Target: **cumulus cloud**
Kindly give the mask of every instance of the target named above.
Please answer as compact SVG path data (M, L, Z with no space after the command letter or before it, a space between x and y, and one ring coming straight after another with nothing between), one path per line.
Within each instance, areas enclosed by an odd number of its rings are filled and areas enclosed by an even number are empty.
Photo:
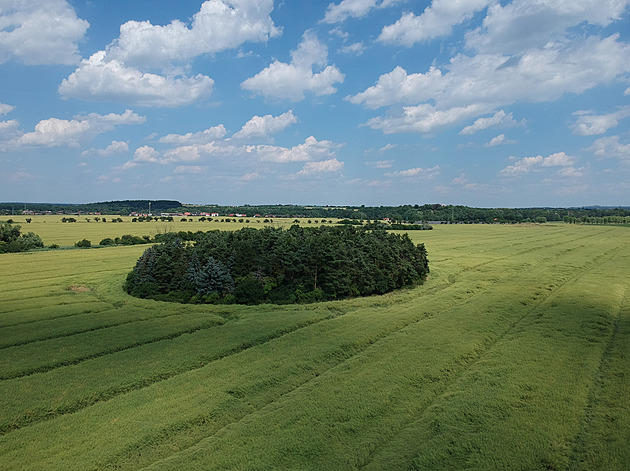
M82 152L82 156L97 155L103 157L107 157L124 153L129 151L129 147L127 142L121 141L112 141L112 143L104 149L96 149L92 148Z
M619 142L619 136L611 136L609 137L604 137L596 140L587 150L591 151L596 156L604 158L615 158L630 162L630 144L623 144Z
M319 160L334 156L334 151L340 146L330 141L318 141L314 136L309 136L304 143L290 148L266 145L250 146L246 147L247 152L255 155L262 161L268 162L283 163Z
M527 157L517 160L514 165L509 166L501 170L499 174L506 176L515 176L525 174L533 171L537 171L542 167L568 167L573 165L575 159L562 152L552 154L547 157L543 157L539 155L535 157Z
M15 107L7 104L0 103L0 116L4 115L9 113L15 109Z
M412 132L428 134L436 131L444 127L468 118L481 114L485 111L480 105L471 105L464 107L455 107L445 110L439 110L429 104L424 104L413 107L404 107L401 114L396 116L388 116L376 117L369 120L366 125L374 129L380 129L386 134Z
M335 158L323 161L308 162L304 165L303 169L298 172L297 175L304 176L322 173L337 172L341 171L344 167L344 163L340 161Z
M499 145L510 144L515 144L517 141L506 139L504 134L501 134L493 138L488 142L483 145L486 147L494 147Z
M373 109L398 103L405 104L414 104L430 99L443 90L444 86L441 81L442 71L432 66L426 74L407 74L406 70L398 65L392 72L382 75L374 86L370 87L365 91L345 98L353 104L361 104L368 108Z
M187 62L201 54L211 54L235 48L248 41L263 42L280 34L280 30L276 28L270 15L273 10L273 0L207 0L201 5L200 11L193 15L191 27L176 19L166 26L154 25L147 21L129 21L120 27L120 36L107 49L108 59L119 61L129 66L153 69L169 69L173 63Z
M482 54L470 57L461 54L450 60L446 73L432 66L426 74L407 74L405 70L399 67L380 77L376 85L356 95L349 97L348 101L371 108L427 102L414 107L403 107L402 116L386 116L375 118L367 123L388 132L423 132L436 130L432 124L437 116L449 116L458 118L444 120L445 125L484 114L494 109L518 102L540 102L556 100L566 93L581 93L598 85L608 83L630 71L630 45L619 41L619 34L604 38L592 37L575 42L571 45L554 44L544 49L527 50L520 56L513 58L499 54Z
M268 137L283 130L292 124L297 123L297 118L290 109L289 111L281 115L275 117L271 115L259 116L252 117L242 128L242 129L233 135L233 139L246 139L258 137Z
M0 64L12 59L28 65L76 64L80 59L77 43L82 39L89 26L87 21L77 18L76 13L71 5L65 0L4 0L0 5Z
M371 10L389 7L404 0L344 0L338 4L329 3L323 22L331 24L342 22L351 17L355 18L359 18L367 15Z
M421 167L398 171L385 173L385 176L392 177L420 178L430 179L436 177L440 172L440 166L436 166L429 168L421 168Z
M36 126L34 131L22 135L17 141L17 145L53 147L66 146L76 147L100 134L113 130L116 126L123 125L140 124L145 122L146 118L127 109L123 114L116 114L100 115L95 113L75 116L73 120L64 120L53 118L40 121Z
M607 26L613 21L620 19L629 2L625 0L617 0L597 2L592 0L573 0L569 3L555 0L542 0L533 2L529 0L515 0L503 5L499 2L492 2L480 28L466 34L466 45L483 53L510 54L536 48L545 48L552 42L561 40L567 28L584 23L601 26Z
M410 12L405 14L394 24L384 27L378 38L380 42L395 44L399 44L410 47L417 42L426 41L438 37L448 35L452 32L452 27L470 18L477 12L487 7L493 0L463 0L458 1L446 0L434 0L419 17Z
M135 150L133 162L142 163L157 163L160 156L159 152L152 147L148 146L143 146Z
M160 143L180 145L205 144L209 143L217 139L223 138L227 133L223 123L200 132L195 133L177 134L169 134L160 138L159 141Z
M467 126L460 131L459 135L471 135L479 131L490 128L504 128L518 126L524 124L524 120L520 122L515 121L513 117L513 113L506 114L504 110L500 110L492 116L487 118L479 118L471 125Z
M247 79L241 84L242 88L264 96L288 100L296 102L304 99L307 91L317 95L329 95L336 92L335 83L343 83L344 75L334 66L327 65L327 47L320 42L312 32L308 31L303 34L302 40L297 49L291 52L292 62L288 64L276 60L256 75ZM315 73L314 70L322 70Z
M149 106L172 107L186 105L208 97L212 92L214 82L211 78L199 74L193 77L177 77L163 76L151 73L144 73L137 69L127 66L116 60L107 60L105 51L101 51L94 54L87 60L83 60L80 66L68 78L64 79L59 87L59 92L62 97L102 101L129 102L141 106Z
M247 41L264 41L280 33L269 16L273 8L273 0L207 0L201 6L200 11L194 15L190 26L176 19L166 26L154 25L147 21L129 21L120 27L120 36L105 49L82 61L80 65L59 87L59 92L63 97L87 100L126 102L142 106L177 107L191 104L208 98L212 93L214 81L209 77L202 75L188 76L183 73L195 57L237 47Z
M617 112L601 115L595 115L590 112L579 111L573 114L578 116L576 122L573 126L573 134L584 136L603 134L618 125L619 120L630 116L630 106L623 106Z

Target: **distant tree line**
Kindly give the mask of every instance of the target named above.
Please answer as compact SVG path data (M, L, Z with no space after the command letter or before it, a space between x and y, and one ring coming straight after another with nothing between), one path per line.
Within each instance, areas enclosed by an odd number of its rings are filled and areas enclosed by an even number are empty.
M147 249L127 277L125 288L128 293L137 297L188 303L239 303L243 304L311 302L386 293L399 288L424 282L429 270L426 250L423 244L414 244L407 235L392 234L381 228L356 228L352 226L334 226L303 228L295 225L287 230L266 227L260 230L246 228L233 232L211 231L194 235L195 243L188 243L176 234L160 234L162 242Z
M37 234L30 232L23 234L21 232L21 226L8 223L0 223L0 253L7 253L24 252L32 249L44 247L42 239Z
M436 204L388 206L349 206L345 207L285 205L243 205L239 206L207 205L190 206L174 200L126 200L96 203L69 205L39 204L33 203L0 203L0 214L12 214L13 208L26 209L34 211L62 211L67 214L81 212L99 212L103 214L127 215L133 212L141 214L149 213L149 203L152 214L171 213L218 213L222 215L241 214L251 217L258 214L262 217L309 218L334 218L358 221L372 221L387 218L394 223L407 224L416 224L424 222L457 223L501 223L505 224L544 221L562 221L566 218L583 218L630 217L630 208L591 207L577 208L477 208L460 205L448 205Z

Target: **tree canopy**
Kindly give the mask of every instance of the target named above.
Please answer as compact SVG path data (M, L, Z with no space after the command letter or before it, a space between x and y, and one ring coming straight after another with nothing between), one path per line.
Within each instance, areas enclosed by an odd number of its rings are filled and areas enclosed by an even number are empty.
M138 297L194 303L240 303L244 304L309 302L386 293L402 287L422 283L429 271L425 244L414 244L406 234L392 234L379 227L359 228L352 226L303 228L296 225L289 229L265 228L260 230L246 228L233 232L210 231L197 235L195 243L185 242L175 234L145 251L128 277L125 285L127 292Z

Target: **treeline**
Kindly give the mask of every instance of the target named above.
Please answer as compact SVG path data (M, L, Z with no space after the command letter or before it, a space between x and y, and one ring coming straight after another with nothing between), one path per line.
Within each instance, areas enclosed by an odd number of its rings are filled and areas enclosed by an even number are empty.
M81 212L98 212L102 214L127 215L133 212L144 214L149 213L149 202L152 214L217 213L224 217L233 214L241 214L245 217L253 217L257 215L264 217L313 218L334 218L361 221L390 219L393 223L408 224L420 224L424 222L457 223L513 223L555 221L562 221L566 218L582 219L587 218L630 217L630 208L612 208L596 207L574 208L477 208L459 205L446 205L436 204L389 206L349 206L345 207L285 205L246 205L234 206L212 205L186 205L174 200L126 200L74 205L0 203L0 214L11 214L15 210L27 209L35 212L48 211L57 212L62 211L67 214Z
M261 230L246 228L233 232L210 231L195 235L195 243L188 243L175 234L161 234L162 243L146 249L127 279L124 287L128 293L137 297L188 303L239 303L243 304L311 302L386 293L399 288L423 282L429 271L426 251L423 244L414 244L407 235L392 234L381 228L357 228L353 226L304 228L295 225L287 230L266 227Z
M8 223L0 223L0 253L10 253L23 252L37 248L42 248L44 245L42 239L37 234L30 232L23 234L21 232L21 226Z

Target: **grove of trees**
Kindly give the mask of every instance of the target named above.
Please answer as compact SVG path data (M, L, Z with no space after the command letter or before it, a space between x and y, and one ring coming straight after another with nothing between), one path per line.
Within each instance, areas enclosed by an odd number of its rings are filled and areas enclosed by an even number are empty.
M239 303L243 304L311 302L386 293L402 287L422 283L429 271L426 249L423 244L415 245L407 235L392 234L377 226L357 228L353 226L303 228L296 225L287 230L266 227L261 230L246 228L233 232L211 231L196 234L195 242L186 242L176 233L163 235L161 243L147 249L127 277L125 288L128 293L137 297L188 303Z
M20 252L24 252L35 248L39 248L43 247L43 241L37 234L30 232L23 234L21 232L21 226L7 223L0 223L0 253Z

